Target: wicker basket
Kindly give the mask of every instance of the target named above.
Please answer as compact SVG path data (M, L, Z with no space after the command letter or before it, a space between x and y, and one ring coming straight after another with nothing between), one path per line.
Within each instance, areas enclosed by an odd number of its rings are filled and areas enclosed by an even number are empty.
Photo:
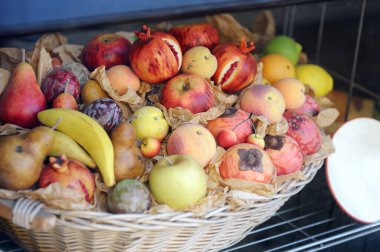
M237 210L231 211L229 205L196 217L191 213L170 213L150 215L144 214L129 214L117 215L105 213L82 211L63 211L46 208L45 211L56 216L57 220L54 228L47 232L39 232L21 227L10 221L0 218L0 229L5 231L9 236L28 250L33 251L145 251L218 251L242 240L248 232L274 215L279 208L293 195L297 194L302 188L312 180L317 172L323 166L323 160L306 165L302 171L305 176L306 180L291 180L283 183L274 196L270 198L261 198L254 201L248 206L241 207ZM19 203L15 213L29 221L33 213L29 211L27 205L30 200L26 200L26 207Z

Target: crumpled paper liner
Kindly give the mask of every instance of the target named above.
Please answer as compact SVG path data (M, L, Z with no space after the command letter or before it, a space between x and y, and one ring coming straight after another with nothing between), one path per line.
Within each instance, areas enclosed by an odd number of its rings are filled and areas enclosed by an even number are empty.
M0 136L5 136L9 135L22 134L29 132L31 130L23 128L17 125L11 124L3 124L5 125L0 125Z
M62 62L62 64L73 63L73 62L80 63L81 63L81 61L80 57L83 47L83 45L68 44L64 44L53 49L53 52L58 55Z
M44 48L48 51L52 51L53 49L58 47L64 44L67 44L68 39L63 35L60 33L48 33L43 35L36 41L35 46L35 47L40 46Z
M10 71L9 71L5 69L0 68L0 95L1 95L7 85L10 78Z
M52 59L50 55L45 49L44 47L40 46L36 46L33 52L31 62L32 67L35 69L37 80L40 86L43 79L47 73L53 69L52 63Z
M0 68L7 69L5 70L12 71L17 65L17 64L21 62L22 60L22 50L18 48L0 48ZM28 62L29 59L28 58L26 54L26 61Z
M125 38L131 43L133 43L136 39L137 38L135 34L133 33L135 32L123 31L119 31L114 33Z
M331 136L322 134L321 146L320 149L316 153L304 157L304 164L306 165L311 163L314 162L325 159L326 158L331 154L335 152L335 148L332 141Z

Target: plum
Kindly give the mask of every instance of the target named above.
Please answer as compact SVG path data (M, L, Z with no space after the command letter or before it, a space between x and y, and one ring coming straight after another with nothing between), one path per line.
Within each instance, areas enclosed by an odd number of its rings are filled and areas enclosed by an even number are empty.
M67 92L70 93L77 101L80 97L80 84L76 76L70 71L64 69L60 67L54 69L47 74L43 80L41 84L41 89L46 99L49 103L53 101L57 96L65 91L65 87L67 83Z
M96 120L108 133L112 131L113 128L119 124L122 118L122 111L119 105L113 99L107 98L100 98L88 104L83 108L82 112L86 114Z

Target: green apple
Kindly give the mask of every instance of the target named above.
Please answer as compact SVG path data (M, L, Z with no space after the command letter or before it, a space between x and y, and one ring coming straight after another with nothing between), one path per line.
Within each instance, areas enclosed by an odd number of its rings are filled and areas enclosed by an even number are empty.
M144 106L135 111L131 118L132 118L131 123L135 129L137 138L141 140L151 137L157 139L161 141L165 138L168 133L169 127L168 123L164 117L163 113L160 109L153 106Z
M149 183L150 189L154 198L159 204L166 204L172 208L177 209L183 209L195 203L204 197L207 191L207 176L202 166L190 155L171 155L159 160L154 166L150 174Z

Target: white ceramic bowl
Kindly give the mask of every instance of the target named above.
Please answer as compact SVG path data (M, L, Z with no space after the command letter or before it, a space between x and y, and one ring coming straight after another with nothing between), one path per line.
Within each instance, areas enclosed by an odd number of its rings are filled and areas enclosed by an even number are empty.
M333 137L333 141L336 151L328 157L326 167L326 175L330 189L335 199L341 208L351 217L360 222L367 223L372 223L380 220L380 121L369 118L358 118L347 122L337 130Z

